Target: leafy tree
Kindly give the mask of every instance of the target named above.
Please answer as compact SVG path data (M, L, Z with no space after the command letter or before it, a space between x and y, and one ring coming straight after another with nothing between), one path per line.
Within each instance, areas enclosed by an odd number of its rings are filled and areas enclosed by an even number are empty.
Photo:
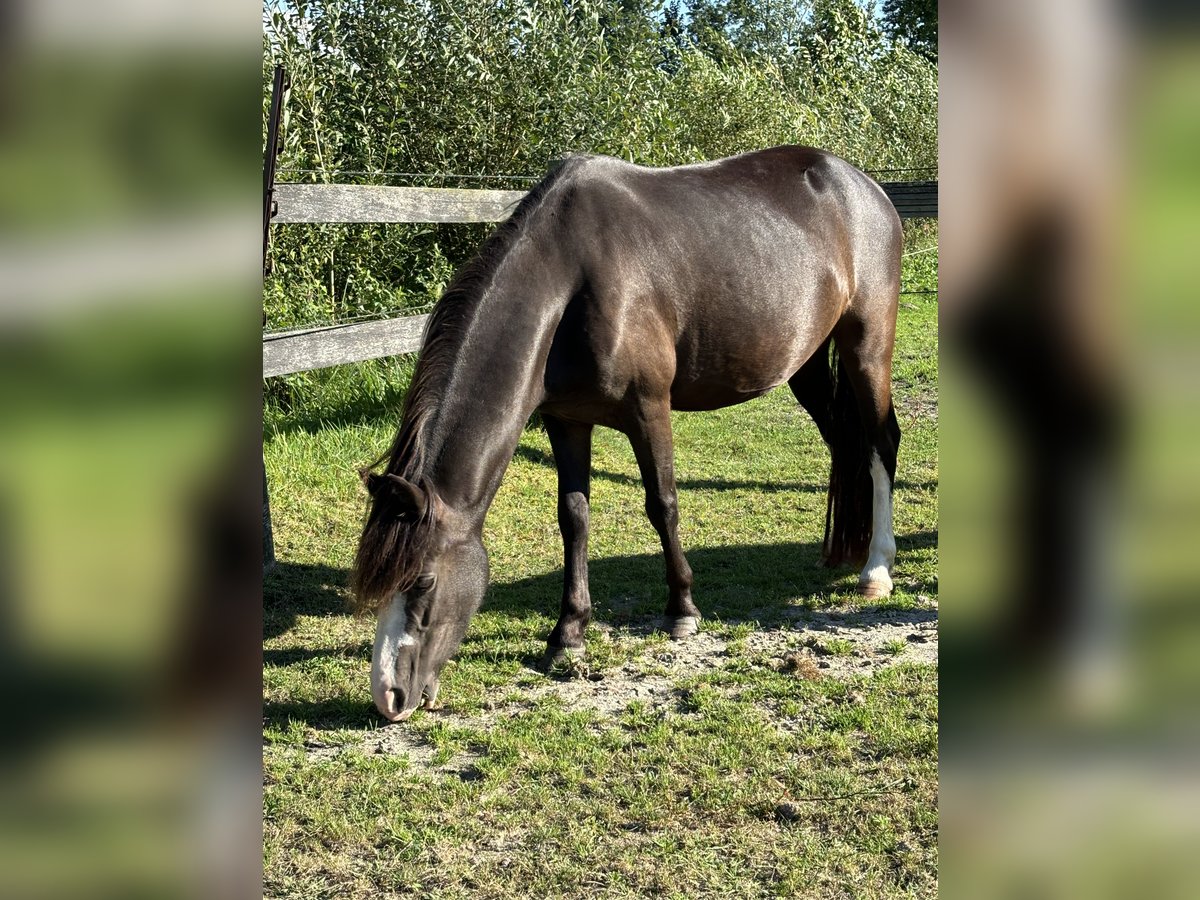
M883 18L887 32L893 39L906 41L910 47L935 63L938 57L938 0L885 0L883 7Z
M690 10L688 33L697 47L719 61L727 61L733 53L779 60L795 50L807 26L811 4L810 0L695 0L688 4Z

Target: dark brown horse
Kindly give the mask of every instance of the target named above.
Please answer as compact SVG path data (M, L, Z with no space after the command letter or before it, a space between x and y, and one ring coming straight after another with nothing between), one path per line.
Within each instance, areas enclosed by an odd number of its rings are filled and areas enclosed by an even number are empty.
M362 471L372 502L359 545L352 585L359 606L380 613L371 671L374 702L386 718L402 721L423 702L435 702L441 668L459 645L488 584L488 557L482 541L484 519L531 413L540 410L558 467L558 516L565 548L565 578L560 617L548 640L551 655L581 652L590 610L587 565L591 436L596 424L620 430L630 438L645 486L647 515L663 540L669 589L664 627L677 639L695 633L701 615L692 598L692 574L679 543L670 410L709 410L744 402L786 382L818 426L832 456L824 548L827 563L864 559L859 590L871 597L889 593L894 555L891 498L899 438L890 387L902 239L899 217L881 188L862 172L826 152L804 147L779 147L709 163L654 170L603 157L573 156L560 163L526 197L452 282L432 315L399 428L382 472Z

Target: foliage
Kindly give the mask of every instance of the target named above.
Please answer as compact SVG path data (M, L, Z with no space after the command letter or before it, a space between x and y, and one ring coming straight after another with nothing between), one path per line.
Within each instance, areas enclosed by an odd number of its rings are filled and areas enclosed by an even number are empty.
M378 3L361 0L297 1L268 9L263 58L264 122L273 65L282 62L291 78L278 180L416 184L521 189L531 185L555 157L574 151L610 154L648 165L669 165L714 158L781 143L804 143L825 147L868 169L936 165L936 70L927 60L888 39L876 22L849 0L818 0L810 14L803 3L769 3L755 20L755 4L727 0L694 4L692 23L708 14L713 32L706 43L686 33L680 11L655 0L412 0ZM273 241L273 273L265 283L264 306L270 329L398 314L433 304L453 272L478 246L489 226L276 226ZM335 373L317 372L267 382L269 403L306 404ZM376 397L396 385L395 366L371 364Z
M689 36L697 47L716 58L728 58L730 49L742 54L779 60L795 50L808 27L812 4L807 0L693 0L688 4L689 12L687 30Z
M885 0L883 7L883 15L886 29L893 38L906 40L908 45L928 59L936 62L938 57L938 0Z

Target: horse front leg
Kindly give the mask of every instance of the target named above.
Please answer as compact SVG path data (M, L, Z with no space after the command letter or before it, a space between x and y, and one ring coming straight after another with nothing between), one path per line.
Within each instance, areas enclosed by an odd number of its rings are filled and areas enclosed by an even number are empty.
M558 477L558 521L564 544L564 581L560 617L548 639L547 659L551 664L584 653L584 635L591 613L587 566L592 426L568 422L543 414L555 459Z
M664 552L669 593L662 627L675 639L685 638L697 632L701 616L692 599L691 591L693 575L682 551L678 535L678 508L676 484L673 469L673 440L669 404L665 403L639 407L626 429L639 466L646 492L646 513L660 537Z

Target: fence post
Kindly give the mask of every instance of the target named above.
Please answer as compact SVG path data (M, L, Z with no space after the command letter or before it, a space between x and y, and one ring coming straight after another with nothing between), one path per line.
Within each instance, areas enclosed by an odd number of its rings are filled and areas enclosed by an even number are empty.
M267 126L267 138L264 153L263 242L262 247L264 280L270 271L269 248L271 218L274 213L274 184L277 157L280 151L280 136L281 115L285 92L290 87L282 65L276 65L273 76L272 95ZM274 565L276 559L269 503L269 496L264 457L263 462L263 510L262 517L263 539L263 569L264 573ZM267 325L265 308L263 314L263 326Z
M270 510L268 489L265 468L265 459L264 457L262 478L263 490L262 524L263 556L263 566L264 572L270 569L276 561Z

